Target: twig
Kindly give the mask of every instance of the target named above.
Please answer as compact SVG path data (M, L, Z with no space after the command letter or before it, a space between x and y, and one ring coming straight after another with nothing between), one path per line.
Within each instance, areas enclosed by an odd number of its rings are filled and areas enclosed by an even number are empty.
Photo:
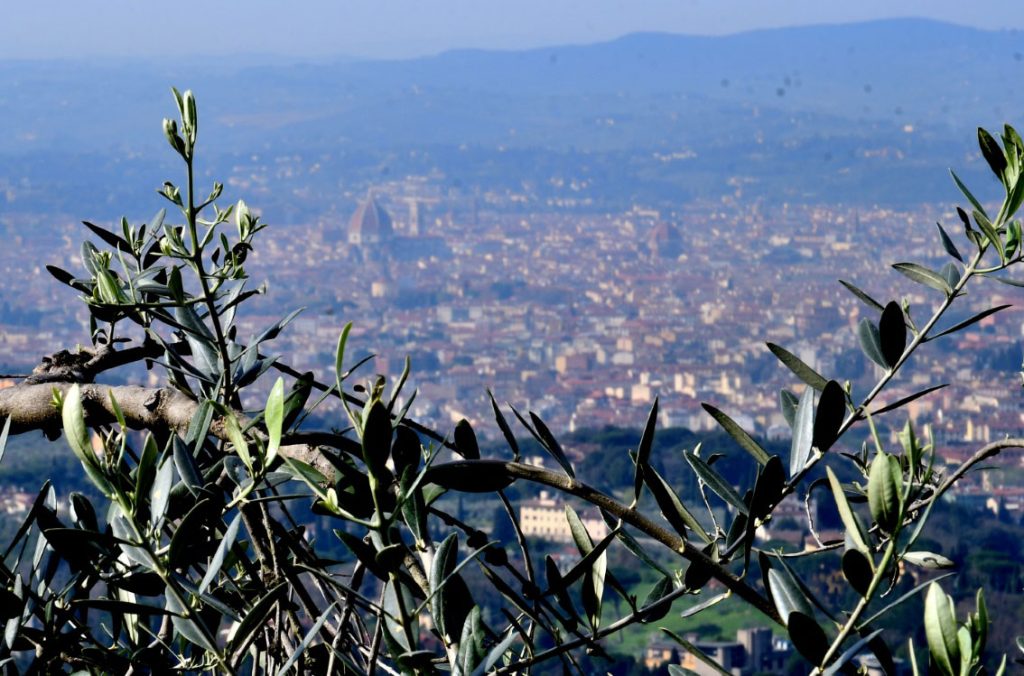
M472 476L479 474L485 476L503 475L512 479L522 479L554 488L565 494L573 495L594 505L637 528L660 543L692 562L697 562L712 571L712 576L727 588L777 624L785 626L774 605L743 580L730 572L720 563L714 560L693 544L654 522L644 515L592 487L564 474L521 463L496 460L464 460L432 466L427 472L426 481L443 477ZM443 479L434 482L444 486L447 482Z

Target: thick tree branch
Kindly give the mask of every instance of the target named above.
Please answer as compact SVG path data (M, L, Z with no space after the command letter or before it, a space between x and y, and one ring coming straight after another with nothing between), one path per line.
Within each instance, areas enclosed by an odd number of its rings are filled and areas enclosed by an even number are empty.
M186 395L171 388L150 388L128 385L114 386L90 383L79 384L87 426L93 427L115 423L116 419L111 396L116 400L124 415L128 426L134 429L169 430L184 435L199 404ZM36 430L42 430L55 437L61 429L61 412L53 405L53 393L56 389L63 397L74 382L48 382L37 384L24 383L0 390L0 419L11 418L11 432L15 434ZM284 439L281 452L289 457L308 463L327 476L332 476L333 468L316 446L329 444L347 451L352 441L336 435L315 435L307 439L304 434ZM228 440L223 420L218 418L211 424L210 433L219 439Z
M86 383L79 384L87 423L90 427L116 422L111 396L115 398L123 411L130 427L137 429L149 429L164 428L183 433L198 405L187 396L170 388L147 388L129 385L114 386ZM60 412L53 404L53 393L57 390L63 397L74 382L65 381L35 384L27 383L0 390L0 416L11 418L11 432L16 433L37 429L50 429L61 424Z
M35 384L51 382L69 382L88 383L93 382L96 376L103 372L128 364L159 356L162 350L158 344L146 341L141 345L121 350L116 350L108 345L92 349L82 349L75 352L64 350L43 357L40 363L25 380L25 384Z

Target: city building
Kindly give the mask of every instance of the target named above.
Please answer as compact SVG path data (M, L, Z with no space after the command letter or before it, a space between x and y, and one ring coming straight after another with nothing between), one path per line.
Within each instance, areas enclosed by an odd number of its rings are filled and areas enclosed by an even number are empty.
M713 660L727 672L736 676L752 676L756 674L784 674L789 659L794 652L789 640L774 637L771 630L765 627L738 629L735 641L714 641L702 640L695 634L688 634L686 638L697 650ZM644 666L649 669L655 669L665 664L677 664L690 672L703 676L719 676L721 671L713 668L695 654L674 643L655 636L647 645L644 655Z
M571 542L573 538L565 511L565 502L552 496L546 491L541 491L539 498L522 502L520 509L520 523L524 535L554 542ZM594 542L603 538L608 534L608 527L596 510L584 510L578 514Z

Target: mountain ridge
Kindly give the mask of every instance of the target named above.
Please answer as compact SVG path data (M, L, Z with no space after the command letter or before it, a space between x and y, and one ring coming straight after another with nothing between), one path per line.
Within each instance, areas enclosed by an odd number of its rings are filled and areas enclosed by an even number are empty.
M201 64L194 56L181 62L0 62L0 114L6 119L0 149L11 182L30 165L40 180L51 180L53 157L89 153L115 158L161 157L163 140L152 133L153 121L166 115L169 84L192 88L204 102L202 141L207 152L234 167L243 154L323 156L342 179L364 181L384 170L430 173L435 168L462 181L514 180L498 173L543 165L564 175L589 156L602 156L604 177L592 190L617 190L627 171L630 185L663 185L658 195L703 196L726 177L748 173L765 181L765 194L781 194L779 184L808 186L828 175L838 188L820 189L828 200L838 189L890 199L904 190L925 196L939 192L922 181L940 174L955 158L968 158L966 173L980 163L971 142L976 126L996 127L1024 110L1024 93L1006 85L1020 78L1024 36L1016 31L989 31L919 18L760 30L726 36L691 36L668 33L638 33L599 43L518 50L457 50L411 60L268 64L240 67L238 62ZM656 156L691 152L701 160L666 164ZM519 162L509 151L543 155ZM638 186L626 195L646 197Z

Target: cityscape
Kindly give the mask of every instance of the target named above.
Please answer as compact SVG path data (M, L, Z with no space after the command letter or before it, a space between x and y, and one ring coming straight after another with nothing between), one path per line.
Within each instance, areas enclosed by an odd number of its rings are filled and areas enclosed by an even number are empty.
M409 412L417 420L446 430L465 417L486 436L496 436L488 394L519 409L534 411L560 430L640 427L658 397L663 424L708 432L718 425L700 406L705 401L725 411L753 433L772 439L788 433L778 404L779 389L793 386L792 376L765 347L768 342L784 346L817 371L864 387L873 384L877 369L860 351L855 333L859 320L873 311L837 282L854 282L882 301L904 298L924 315L941 297L886 268L899 261L934 263L941 257L933 223L956 224L956 212L925 204L912 212L885 208L747 204L741 193L715 203L694 203L670 214L642 204L617 214L508 213L522 195L489 193L476 198L446 196L423 175L402 180L375 185L353 200L351 214L331 221L271 227L251 263L255 282L269 281L268 299L240 319L242 331L256 334L294 308L305 308L280 337L294 367L327 377L340 327L351 320L354 349L376 355L364 372L396 379L410 357L410 384L419 392ZM920 353L912 378L886 391L889 403L936 384L947 386L908 405L904 415L926 419L953 462L980 443L1018 434L1024 425L1019 405L1019 343L1024 323L1018 288L990 282L984 295L965 299L954 320L1004 303L1011 307ZM38 311L5 324L0 356L8 365L36 364L39 344L74 345L85 331L85 312L47 313L47 307L66 307L72 300L37 263L30 288L14 288L25 259L38 252L40 260L73 271L83 266L76 247L81 227L71 224L23 240L3 257L8 297L32 298ZM247 182L234 176L227 183L244 190Z
M223 457L217 481L236 492L201 532L223 564L236 533L221 522L262 480L260 499L272 505L279 485L299 486L288 498L315 498L292 512L274 505L268 544L284 546L285 521L316 561L356 580L347 594L378 615L373 651L355 642L352 654L374 666L396 616L415 618L404 630L410 658L449 668L455 643L436 612L439 579L425 582L432 592L394 593L416 575L380 575L394 548L406 547L434 577L437 550L423 542L448 543L450 531L472 550L454 570L442 571L477 607L479 663L505 636L523 641L498 672L513 673L517 664L533 665L533 610L548 603L554 652L563 640L582 648L579 663L552 659L536 673L807 675L808 649L785 623L792 613L828 614L822 606L854 599L857 610L821 621L835 650L872 598L921 588L955 566L953 610L969 608L980 585L994 610L988 655L1012 651L1024 605L1024 454L1009 449L980 471L969 471L935 504L934 525L914 533L924 565L902 559L883 577L904 520L928 517L940 482L982 446L1024 435L1024 276L980 280L956 299L933 333L963 327L917 348L871 407L876 415L801 466L789 458L798 445L794 410L807 388L776 355L788 352L856 402L889 372L869 357L861 324L892 301L912 333L947 297L895 265L918 263L947 280L964 268L949 264L951 247L973 248L959 177L981 198L977 210L999 211L991 160L973 144L976 126L1024 106L1024 94L1009 90L990 105L982 93L1018 71L1024 44L1016 31L984 30L916 19L779 29L716 38L639 33L600 44L504 51L456 50L407 60L274 61L242 59L203 71L203 64L156 65L153 61L0 61L0 113L8 113L10 134L0 135L0 391L23 386L33 368L57 350L88 347L94 320L79 294L53 278L49 265L88 281L95 271L83 240L101 243L81 222L118 233L166 206L175 225L182 216L160 196L162 181L184 182L153 126L136 126L153 104L148 90L157 78L193 76L210 93L209 154L196 166L197 195L222 181L221 210L241 199L269 226L242 252L251 290L230 337L241 345L299 309L275 339L259 348L299 372L333 383L339 337L350 322L345 364L360 363L349 384L362 397L382 375L388 386L409 379L388 413L405 407L423 445L415 461L453 464L497 457L528 473L566 472L556 480L508 482L495 492L476 487L428 493L400 471L399 435L382 468L375 468L363 444L371 410L349 415L329 399L307 418L350 459L334 460L336 486L321 492L313 472L268 456L273 371L240 392L238 417L253 415L252 427L227 432L204 431L260 481L235 480ZM0 533L32 517L43 472L61 492L100 497L71 451L34 431L20 436L0 467ZM860 674L912 674L906 639L933 640L920 620L923 594L882 623L896 659L870 643L878 634L866 622L847 658ZM914 510L885 527L866 458L895 457L898 485L922 489ZM195 504L206 505L212 485L190 467L168 434L168 482ZM139 362L100 377L100 384L165 388L168 372ZM335 605L301 599L307 614L293 629L310 632L292 656L296 661L324 625L312 611ZM822 610L786 607L777 577L788 574ZM917 470L905 424L919 433L922 444L934 444L937 459ZM767 511L756 513L775 464L795 486L777 489ZM750 586L778 607L781 627L736 590ZM113 91L103 118L79 78ZM227 621L215 637L188 638L194 646L233 645ZM110 429L87 438L96 457L109 459ZM587 482L624 509L618 514L568 479ZM646 421L655 409L661 456L655 463ZM346 512L345 499L362 494L374 517ZM680 601L655 624L656 591ZM53 519L80 519L81 502L52 508ZM633 518L638 506L661 512L646 532ZM143 333L126 322L116 327L127 345L139 344ZM140 539L172 529L153 516ZM855 584L860 555L872 581L870 588ZM112 524L94 527L126 544L132 540ZM721 411L752 439L716 420L707 407ZM14 594L16 573L0 579L0 593ZM198 608L216 570L192 594ZM703 563L724 567L694 584ZM415 508L439 520L411 525ZM876 524L860 533L853 511ZM494 412L502 410L516 432L509 432ZM170 543L149 558L172 557ZM579 571L581 560L610 561ZM390 499L390 526L379 526Z

